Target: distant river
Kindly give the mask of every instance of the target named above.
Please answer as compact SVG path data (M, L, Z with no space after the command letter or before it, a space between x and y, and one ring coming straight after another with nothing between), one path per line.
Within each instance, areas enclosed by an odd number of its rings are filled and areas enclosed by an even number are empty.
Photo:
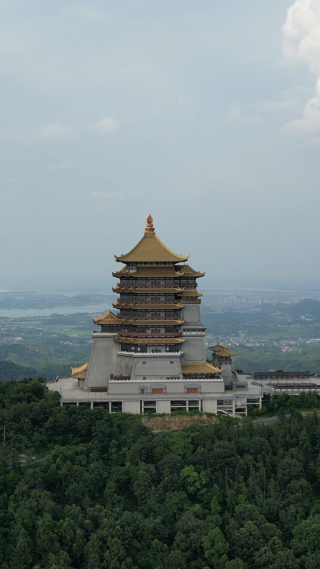
M42 317L49 316L53 314L64 314L68 315L77 313L102 314L107 311L111 307L106 303L104 304L96 304L74 307L70 307L66 306L50 308L40 309L0 309L0 317L18 318L31 317Z

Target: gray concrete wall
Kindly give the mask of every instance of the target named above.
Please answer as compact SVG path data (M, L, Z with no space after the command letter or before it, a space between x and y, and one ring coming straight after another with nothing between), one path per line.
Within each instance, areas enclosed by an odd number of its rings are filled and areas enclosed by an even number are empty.
M182 377L182 373L180 359L176 357L171 358L169 357L158 357L155 355L154 357L140 358L134 358L133 370L132 371L132 379L143 380L143 376L149 379L166 379L166 377Z
M223 371L219 374L223 377L225 384L226 385L231 385L234 378L233 373L232 375L231 365L230 363L226 364L219 364L218 362L218 368L219 366L222 370Z
M213 413L217 414L217 400L203 400L203 411L206 412Z
M118 344L115 344L113 340L113 336L99 337L97 338L93 336L93 338L90 356L84 389L90 389L90 387L106 387L108 384L109 374L115 373L117 357Z
M122 404L122 412L125 413L139 414L140 412L140 401L124 401Z
M190 304L184 306L182 310L182 320L184 320L184 324L182 328L186 327L190 324L191 325L200 325L202 324L201 319L201 314L200 305L198 304L196 305Z
M170 406L170 401L157 401L156 404L156 412L160 414L170 414L171 410L170 411L171 404Z
M191 337L184 337L185 341L182 348L183 352L181 359L182 363L200 362L204 363L206 361L204 349L204 342L203 337L195 337L189 336Z
M224 393L224 381L197 380L193 382L185 380L160 381L155 381L151 382L147 380L137 382L129 380L127 381L111 381L109 384L108 395L118 395L122 396L139 394L141 388L145 389L145 396L152 395L152 389L157 388L164 388L164 394L174 397L172 398L186 396L188 387L199 387L199 393L207 394L217 394ZM159 395L153 395L153 399L159 397Z

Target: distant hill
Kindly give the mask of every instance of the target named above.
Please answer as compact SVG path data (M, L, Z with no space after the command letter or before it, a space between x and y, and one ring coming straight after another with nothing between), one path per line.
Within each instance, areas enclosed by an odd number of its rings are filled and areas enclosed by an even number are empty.
M307 315L320 316L320 302L316 300L310 299L305 299L295 303L286 304L282 303L273 304L269 303L265 303L261 305L257 305L255 308L267 313L275 314L277 313L296 318Z
M285 353L280 351L272 351L268 348L264 349L259 349L251 347L241 346L233 346L232 348L236 353L234 360L234 366L247 372L252 373L256 371L268 371L271 369L282 369L288 371L302 371L309 370L311 374L320 374L320 345L316 345L294 352L289 352Z
M18 381L22 380L26 378L34 377L38 375L36 369L31 367L25 367L18 365L11 361L2 360L0 363L0 380L4 382L13 381Z
M304 300L289 305L285 305L282 311L288 313L292 316L297 317L309 315L314 316L320 316L320 302L312 299L304 299Z

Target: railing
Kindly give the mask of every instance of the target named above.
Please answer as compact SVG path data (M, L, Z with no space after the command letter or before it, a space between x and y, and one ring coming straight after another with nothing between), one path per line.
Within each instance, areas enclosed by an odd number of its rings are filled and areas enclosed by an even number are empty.
M152 321L163 320L169 320L167 321L174 320L179 320L181 316L162 316L164 315L158 316L127 316L123 316L122 317L120 313L117 313L117 317L122 319L121 320L124 322L135 320L144 320L142 321L148 320L152 322Z
M195 282L195 284L182 285L179 281L179 283L165 284L160 281L160 285L143 284L145 285L134 283L136 284L131 284L125 285L124 283L118 282L116 284L117 287L119 287L131 289L147 288L151 290L153 289L164 288L178 288L194 290L197 286Z
M181 332L173 333L162 332L158 333L152 333L126 332L122 331L118 333L121 334L121 337L143 338L170 338L181 337L182 333Z
M142 377L140 378L131 379L130 376L123 376L109 377L109 382L118 381L126 381L143 383L156 382L177 382L182 381L186 382L195 381L199 382L200 381L212 381L221 382L223 381L221 377L212 379L213 378L202 378L200 379L196 377L187 378L181 377L173 377L163 376L159 375L158 377L143 379ZM121 377L121 379L116 379L116 377ZM129 379L124 379L125 377L129 377ZM193 397L196 394L192 394ZM184 398L185 396L187 394L184 394ZM188 395L191 397L191 394ZM165 395L167 394L162 394ZM208 394L203 394L206 395Z
M155 354L156 353L140 352L135 352L117 351L118 355L124 355L128 356L128 355L136 357L142 357L146 358L150 357L154 358L155 356L160 357L180 357L184 353L183 351L171 352L162 352Z
M183 337L184 336L204 336L206 332L205 330L195 330L191 332L186 332L186 330L182 330Z
M131 380L131 376L129 375L117 375L111 374L109 378L109 380L116 381L126 381Z
M123 299L118 297L115 301L121 304L130 304L134 303L139 304L151 304L149 305L156 304L178 304L182 302L181 298L177 299L173 299L169 300L161 298L154 299L150 300L144 299Z
M106 336L114 336L119 334L120 333L119 331L113 332L104 332L97 330L93 330L93 334L101 335Z

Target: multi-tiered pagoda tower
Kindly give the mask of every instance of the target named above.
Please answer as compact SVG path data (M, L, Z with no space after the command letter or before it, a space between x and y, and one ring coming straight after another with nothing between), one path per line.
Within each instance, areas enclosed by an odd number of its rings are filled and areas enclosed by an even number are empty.
M94 331L90 358L87 370L78 383L87 391L104 392L117 402L121 401L123 410L129 412L142 412L145 402L150 403L150 395L158 397L152 402L157 412L171 412L173 397L181 399L175 403L183 408L199 408L214 412L212 405L203 403L205 394L224 391L223 380L220 375L221 369L207 362L204 350L205 327L202 323L200 310L201 296L197 289L197 278L203 277L204 273L196 271L187 264L188 258L171 252L156 236L152 218L149 214L143 238L129 253L115 257L116 261L124 264L123 268L112 274L119 280L113 291L119 295L113 306L118 312L109 311L93 321L100 329ZM77 377L77 370L73 370L72 377Z

